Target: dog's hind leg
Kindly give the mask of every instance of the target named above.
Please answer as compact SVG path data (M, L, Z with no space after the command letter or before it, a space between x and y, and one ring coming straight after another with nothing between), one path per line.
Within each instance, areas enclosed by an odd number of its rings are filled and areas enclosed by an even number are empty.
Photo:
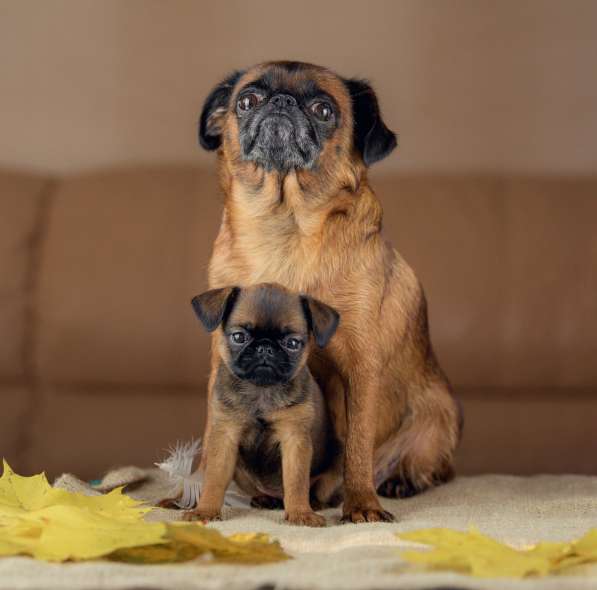
M397 432L377 448L375 455L375 484L379 495L387 497L410 497L429 488L449 481L454 475L453 462L455 449L459 441L461 428L461 412L444 383L434 382L421 397L418 404L412 404L408 415Z

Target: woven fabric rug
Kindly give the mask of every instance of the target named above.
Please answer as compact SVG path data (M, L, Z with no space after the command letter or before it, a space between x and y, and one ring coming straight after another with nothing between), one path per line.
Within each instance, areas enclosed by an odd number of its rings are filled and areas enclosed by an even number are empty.
M295 527L284 524L282 512L237 508L225 508L224 521L210 525L227 534L238 532L264 532L279 540L293 559L283 563L259 566L215 565L192 563L163 566L126 565L101 561L72 564L48 564L25 558L0 558L0 588L30 589L35 588L66 589L156 589L160 588L245 590L250 589L360 589L380 590L450 588L492 589L597 589L597 566L581 569L577 575L521 580L483 580L450 573L412 572L400 559L400 548L410 546L396 538L395 533L430 527L448 527L465 531L470 525L499 540L523 547L541 540L563 541L579 538L590 528L597 527L597 478L574 475L521 477L485 475L458 478L451 483L406 500L382 500L383 505L397 516L397 522L392 524L341 525L339 509L324 511L329 526L322 529ZM167 496L169 484L163 472L126 468L108 474L98 489L105 491L117 485L129 484L130 495L154 502ZM54 485L86 493L101 493L72 476L64 475ZM181 517L178 511L158 509L150 515L152 519L174 520Z

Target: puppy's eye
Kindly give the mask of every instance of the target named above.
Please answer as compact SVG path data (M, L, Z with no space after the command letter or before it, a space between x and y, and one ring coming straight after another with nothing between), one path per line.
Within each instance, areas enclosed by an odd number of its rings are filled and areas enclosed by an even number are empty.
M310 108L313 113L316 117L322 121L330 121L334 114L332 106L328 103L323 101L314 103Z
M302 347L302 343L299 339L291 337L286 339L285 344L286 347L291 350L298 350Z
M245 112L250 110L254 108L261 101L258 95L254 93L248 93L239 97L237 104L239 110Z
M247 341L247 337L245 333L238 331L240 332L235 332L230 335L230 338L234 344L242 344L246 342Z

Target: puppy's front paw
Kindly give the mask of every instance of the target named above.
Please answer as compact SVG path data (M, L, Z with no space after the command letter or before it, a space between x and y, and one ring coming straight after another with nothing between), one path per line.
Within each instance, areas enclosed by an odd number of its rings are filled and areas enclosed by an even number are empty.
M183 516L184 521L199 521L203 522L216 521L222 520L220 511L213 509L202 509L198 508L186 512Z
M287 512L285 515L285 520L290 524L298 526L321 527L326 527L326 521L324 517L312 511L306 512Z

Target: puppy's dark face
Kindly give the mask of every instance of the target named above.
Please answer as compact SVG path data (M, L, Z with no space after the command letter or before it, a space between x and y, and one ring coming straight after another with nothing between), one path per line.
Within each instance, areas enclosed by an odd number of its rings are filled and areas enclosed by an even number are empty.
M201 115L199 132L200 142L207 149L218 149L221 145L231 161L253 162L267 171L309 170L323 166L328 168L335 162L356 158L368 165L385 157L396 145L395 136L382 121L376 97L370 86L362 81L344 79L321 67L298 62L272 62L253 67L244 72L237 72L225 80L214 89L206 101Z
M208 330L213 330L220 324L222 328L219 350L221 357L231 371L240 379L258 386L269 386L289 382L305 364L308 357L311 333L318 345L325 346L335 331L339 320L338 314L330 307L313 299L290 292L280 286L271 284L262 284L244 289L220 289L204 293L193 300L194 309Z
M259 386L268 386L289 381L304 364L309 341L309 334L306 319L302 311L298 297L290 296L282 291L271 288L262 288L240 297L228 319L224 328L226 355L229 367L237 377Z

